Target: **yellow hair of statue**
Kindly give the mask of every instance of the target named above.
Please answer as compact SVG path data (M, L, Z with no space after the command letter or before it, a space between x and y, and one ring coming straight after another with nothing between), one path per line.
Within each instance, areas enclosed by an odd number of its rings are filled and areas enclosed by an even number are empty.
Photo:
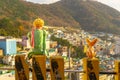
M33 25L35 27L43 27L44 25L44 20L40 18L38 18L34 20Z

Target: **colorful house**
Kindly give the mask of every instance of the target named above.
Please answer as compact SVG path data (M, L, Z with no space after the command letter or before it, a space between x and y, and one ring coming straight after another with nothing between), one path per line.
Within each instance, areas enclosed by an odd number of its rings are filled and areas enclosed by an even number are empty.
M14 39L0 39L0 48L4 50L3 51L4 55L12 55L17 53L16 47L17 48L16 44L16 40Z
M0 56L3 56L3 51L4 50L0 49Z
M21 43L24 48L24 49L29 48L31 48L29 41L27 37L28 36L22 36L22 40Z

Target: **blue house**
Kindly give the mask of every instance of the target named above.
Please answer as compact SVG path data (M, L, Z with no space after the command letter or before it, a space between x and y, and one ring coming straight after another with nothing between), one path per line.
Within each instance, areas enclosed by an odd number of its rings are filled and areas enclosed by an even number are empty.
M16 47L17 49L16 44L16 40L14 39L0 39L0 48L4 50L3 51L4 55L12 55L17 53Z

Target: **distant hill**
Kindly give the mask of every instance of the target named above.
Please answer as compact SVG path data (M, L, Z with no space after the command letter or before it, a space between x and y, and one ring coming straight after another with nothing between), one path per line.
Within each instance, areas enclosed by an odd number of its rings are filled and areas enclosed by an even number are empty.
M26 34L29 31L33 21L35 18L40 17L44 19L45 21L45 25L56 26L70 27L81 28L87 31L92 31L92 32L96 31L101 32L106 32L111 33L120 34L120 12L119 12L114 9L110 7L95 1L86 0L62 0L58 2L51 4L45 4L39 5L41 4L36 4L28 2L26 2L23 0L0 0L0 35L7 35L19 37L22 35Z

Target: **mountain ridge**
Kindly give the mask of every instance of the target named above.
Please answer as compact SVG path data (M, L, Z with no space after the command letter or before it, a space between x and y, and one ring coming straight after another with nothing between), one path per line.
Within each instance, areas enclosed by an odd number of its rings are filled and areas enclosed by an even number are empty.
M111 33L120 34L120 12L114 9L99 2L86 0L87 1L79 0L62 0L52 4L39 4L28 2L21 0L15 0L9 1L11 0L4 0L6 1L1 0L0 3L0 34L5 35L18 36L16 37L20 36L25 35L30 29L32 25L33 20L38 17L40 17L44 19L45 21L45 25L56 26L70 27L81 28L87 31L96 32L94 31L103 32ZM11 30L12 27L14 27L15 28ZM4 21L4 25L3 23ZM1 32L2 31L4 32Z

